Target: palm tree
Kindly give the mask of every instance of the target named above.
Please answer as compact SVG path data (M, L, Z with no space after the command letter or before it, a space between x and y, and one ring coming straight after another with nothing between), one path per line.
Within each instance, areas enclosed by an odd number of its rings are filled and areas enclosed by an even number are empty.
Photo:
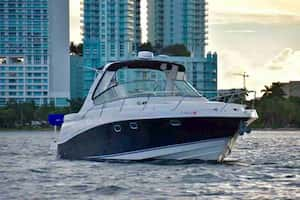
M152 45L151 42L148 42L140 44L139 49L139 51L148 51L155 52L155 50Z
M264 97L270 96L272 94L272 90L271 87L270 87L266 85L263 87L265 88L260 91L264 93L263 96Z
M272 96L283 97L285 94L283 90L282 89L282 84L279 82L275 83L273 83L271 87L272 89Z
M260 91L264 93L263 96L264 97L280 97L280 98L284 96L285 94L281 87L282 86L280 82L276 82L278 83L273 83L270 87L268 86L264 86L265 88Z
M73 43L75 42L71 42L70 45L70 53L77 54L77 48L75 44Z

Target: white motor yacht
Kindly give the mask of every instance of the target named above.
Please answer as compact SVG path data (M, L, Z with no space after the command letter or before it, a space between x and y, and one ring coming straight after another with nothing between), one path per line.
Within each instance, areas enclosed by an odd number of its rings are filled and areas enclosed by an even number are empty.
M115 62L108 64L100 70L79 113L66 115L60 134L58 144L58 157L65 159L104 160L144 160L153 159L186 160L222 161L230 152L238 136L244 133L251 122L258 118L256 111L239 104L210 101L199 93L195 88L185 80L185 66L170 62L155 60L144 51L138 59Z

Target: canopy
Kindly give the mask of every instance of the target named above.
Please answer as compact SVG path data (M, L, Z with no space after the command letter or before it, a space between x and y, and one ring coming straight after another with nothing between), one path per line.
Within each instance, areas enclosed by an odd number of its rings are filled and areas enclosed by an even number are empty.
M116 71L122 68L126 68L139 69L141 68L150 69L163 71L168 70L172 70L174 65L178 67L178 72L185 72L185 67L182 65L175 63L168 62L155 60L128 60L126 61L122 61L113 63L109 65L104 68L104 71Z

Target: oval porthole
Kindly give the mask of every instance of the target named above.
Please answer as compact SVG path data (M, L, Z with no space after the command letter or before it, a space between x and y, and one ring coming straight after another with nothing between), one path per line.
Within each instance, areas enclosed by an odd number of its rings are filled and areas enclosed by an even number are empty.
M119 133L120 133L122 128L121 129L121 125L120 125L116 124L118 125L113 125L113 128L114 132Z
M181 126L181 121L179 120L170 120L170 122L169 122L171 126L172 126L176 127Z
M130 128L134 130L137 130L138 129L138 125L137 122L130 122L129 125Z

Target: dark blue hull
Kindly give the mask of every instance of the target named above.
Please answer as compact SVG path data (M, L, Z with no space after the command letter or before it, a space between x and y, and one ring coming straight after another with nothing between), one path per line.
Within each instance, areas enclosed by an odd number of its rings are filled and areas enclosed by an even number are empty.
M202 141L213 139L232 137L240 130L240 124L248 119L234 118L177 118L175 119L150 119L126 121L102 125L91 129L82 133L63 143L58 145L58 154L60 158L67 159L88 159L89 157L102 156L106 156L128 152L139 151L173 145L177 145Z

